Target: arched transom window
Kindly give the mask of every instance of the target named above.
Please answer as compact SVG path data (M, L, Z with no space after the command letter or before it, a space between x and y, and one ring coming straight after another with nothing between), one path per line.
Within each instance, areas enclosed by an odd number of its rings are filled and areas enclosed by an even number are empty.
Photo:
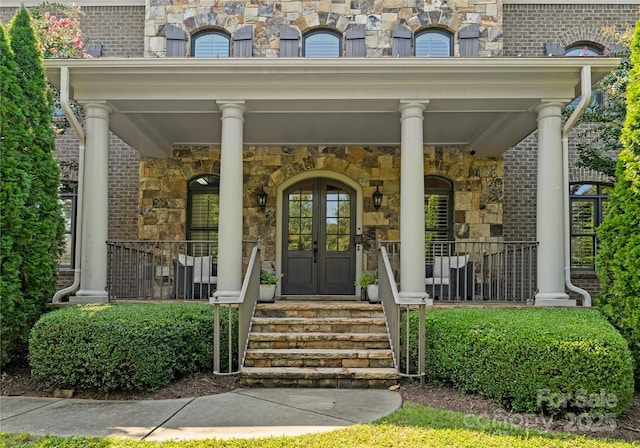
M304 35L303 42L303 57L340 57L342 54L342 37L337 33L330 30L321 29L310 32Z
M417 33L415 37L415 44L414 52L416 57L446 57L453 56L453 35L446 30L431 28Z
M222 31L218 30L205 30L197 33L192 36L191 47L191 55L194 57L198 57L225 58L230 56L230 39L229 35Z

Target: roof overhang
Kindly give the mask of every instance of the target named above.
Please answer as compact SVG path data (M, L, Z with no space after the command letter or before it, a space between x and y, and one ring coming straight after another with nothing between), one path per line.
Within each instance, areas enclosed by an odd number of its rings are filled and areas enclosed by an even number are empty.
M400 141L399 107L402 101L425 102L424 141L425 145L464 145L484 156L498 156L536 129L536 106L543 101L556 101L566 104L579 94L582 66L590 66L594 84L620 63L616 58L568 58L361 58L321 59L299 58L284 59L252 58L248 59L152 58L46 59L45 65L49 79L59 87L61 67L69 67L72 98L82 104L104 102L111 107L110 129L144 155L158 157L169 156L174 145L219 145L221 132L219 101L243 101L246 108L244 131L244 145L398 145Z

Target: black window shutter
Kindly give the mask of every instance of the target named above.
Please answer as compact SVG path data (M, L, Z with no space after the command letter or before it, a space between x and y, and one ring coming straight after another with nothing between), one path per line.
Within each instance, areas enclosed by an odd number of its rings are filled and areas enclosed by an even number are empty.
M173 25L167 24L165 27L166 51L166 57L186 57L186 43L187 37L185 31Z
M459 30L459 52L460 56L465 57L479 56L479 39L480 35L479 28L479 24L471 24Z
M393 25L392 32L392 57L408 57L411 55L411 51L412 33L410 29L400 24L397 23Z
M563 45L559 43L555 42L546 42L545 45L545 54L548 56L564 56L565 52L565 49Z
M346 32L346 57L366 57L365 38L365 24L359 24L350 27Z
M89 55L94 58L98 58L102 56L102 44L89 44L86 46L85 53Z
M292 27L284 25L280 25L280 57L299 57L299 31Z
M234 48L233 57L251 57L253 53L253 25L247 25L237 30L234 34L233 39Z

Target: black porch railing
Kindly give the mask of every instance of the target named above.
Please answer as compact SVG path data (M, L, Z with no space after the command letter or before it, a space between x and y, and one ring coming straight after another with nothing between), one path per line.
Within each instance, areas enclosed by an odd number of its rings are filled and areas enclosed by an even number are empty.
M151 300L207 300L217 288L217 272L218 250L217 241L161 241L108 241L107 288L110 300L144 299ZM251 249L257 241L247 241L242 243L245 266L249 260Z
M533 303L537 289L536 265L538 241L502 242L453 241L427 243L425 254L425 289L435 301L495 301ZM399 241L387 241L379 240L379 246L385 247L395 280L399 284L401 275L400 256L401 247Z

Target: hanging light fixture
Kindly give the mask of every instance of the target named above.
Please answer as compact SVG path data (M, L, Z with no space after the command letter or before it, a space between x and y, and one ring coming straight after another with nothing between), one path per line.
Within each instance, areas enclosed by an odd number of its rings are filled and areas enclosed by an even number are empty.
M266 206L267 198L267 193L265 192L263 187L261 187L260 191L257 192L257 202L260 208L264 210Z
M379 210L381 206L383 194L379 191L379 187L377 185L376 187L376 191L372 194L373 202L374 206L376 210Z

